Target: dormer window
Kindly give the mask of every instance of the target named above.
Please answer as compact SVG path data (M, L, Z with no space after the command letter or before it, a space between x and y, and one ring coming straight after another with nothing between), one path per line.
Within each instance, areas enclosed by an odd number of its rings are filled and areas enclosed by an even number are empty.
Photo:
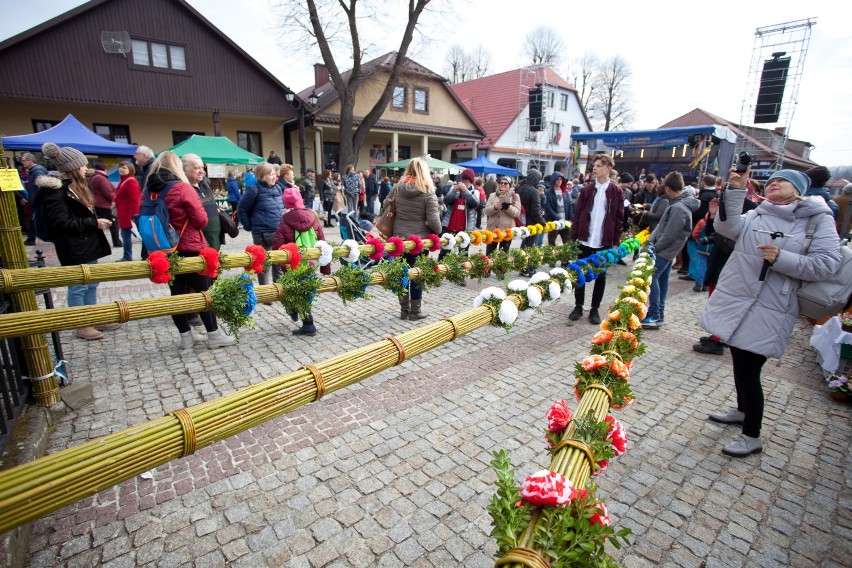
M138 39L132 39L132 65L138 67L149 67L157 69L179 71L183 72L187 70L186 56L185 47L161 42L149 41Z

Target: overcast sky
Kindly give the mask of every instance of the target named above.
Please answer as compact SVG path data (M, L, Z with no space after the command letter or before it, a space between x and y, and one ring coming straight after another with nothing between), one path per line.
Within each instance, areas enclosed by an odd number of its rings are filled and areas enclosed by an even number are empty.
M567 47L565 62L589 50L601 58L620 55L631 64L634 118L630 129L648 129L657 127L697 107L738 123L755 39L755 28L811 17L818 18L812 34L790 136L814 144L812 159L824 165L852 165L852 36L836 2L777 0L771 3L721 0L715 3L612 0L605 4L581 4L559 0L526 0L519 2L484 0L433 0L433 11L421 17L422 25L410 56L439 74L445 71L446 51L455 42L471 50L481 43L493 56L489 74L525 66L520 44L528 31L542 24L558 29ZM288 86L298 91L313 83L313 63L320 61L318 50L308 54L295 50L291 35L273 24L285 11L274 6L283 0L192 0L188 2ZM370 40L368 56L376 56L396 48L404 25L395 11L408 4L401 0L365 1L363 25L371 27L362 35ZM27 0L25 14L16 0L1 0L0 39L5 39L82 3L78 0ZM140 17L144 17L145 3L140 1ZM339 61L341 68L348 68L350 61Z

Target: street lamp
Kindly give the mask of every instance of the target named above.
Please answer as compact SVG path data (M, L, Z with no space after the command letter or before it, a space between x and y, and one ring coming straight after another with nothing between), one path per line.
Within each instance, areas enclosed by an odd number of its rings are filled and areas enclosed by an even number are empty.
M291 107L299 111L299 147L300 169L302 178L306 175L305 152L305 115L306 113L304 101L296 98L296 94L291 91L284 95ZM318 102L319 97L314 90L308 98L308 103L311 111L315 108Z

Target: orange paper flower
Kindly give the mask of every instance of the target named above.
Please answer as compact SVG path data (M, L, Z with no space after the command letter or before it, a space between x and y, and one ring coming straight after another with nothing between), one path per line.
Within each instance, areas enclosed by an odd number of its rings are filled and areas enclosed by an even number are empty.
M581 361L581 365L583 369L587 371L591 371L599 368L607 366L608 363L606 357L599 355L592 355L585 358Z
M608 319L615 321L619 321L620 317L620 312L619 310L615 310L611 312L610 312L608 317L610 318Z
M493 234L490 230L486 230L484 231L483 232L483 240L486 245L492 244L494 240L494 232Z
M629 379L629 375L628 370L624 363L618 359L613 359L610 364L610 370L616 375L621 378Z
M483 240L483 236L481 232L477 230L470 232L471 241L470 244L476 246L480 245Z
M504 240L511 240L514 238L514 234L512 230L513 229L508 228L503 230L504 236Z
M499 229L494 229L496 230L492 231L494 236L493 241L494 243L498 243L502 241L503 239L503 232Z
M610 331L600 331L595 334L592 339L591 342L596 345L607 343L611 341L613 337L613 333Z
M600 325L600 329L604 331L609 331L611 328L610 321L608 320L603 320Z
M628 324L629 329L633 330L637 329L641 327L641 322L639 318L634 314L632 314L629 319Z

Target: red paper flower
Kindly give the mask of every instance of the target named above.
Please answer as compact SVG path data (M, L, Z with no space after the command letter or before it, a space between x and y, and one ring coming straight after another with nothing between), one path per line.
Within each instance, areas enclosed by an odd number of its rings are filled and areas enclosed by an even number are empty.
M440 265L435 265L433 268L434 272L441 272L441 270Z
M259 245L252 244L246 246L245 250L252 258L251 264L244 269L248 272L260 273L263 272L267 254L265 249Z
M302 255L298 249L298 245L294 243L287 243L280 246L277 250L283 250L288 252L288 259L287 263L281 263L282 267L294 270L299 266L302 261Z
M440 250L441 245L441 241L439 236L435 234L428 234L425 240L430 240L432 244L429 249L430 252L434 252Z
M150 280L155 283L169 283L172 277L169 272L171 265L165 251L155 251L150 253L147 259L151 270Z
M554 402L548 410L546 414L548 425L547 427L549 432L554 433L561 433L566 429L572 417L571 411L570 409L564 400L561 399Z
M589 521L591 525L597 524L603 526L610 526L610 517L607 509L603 503L597 503L594 507L595 513L590 517Z
M626 447L628 440L626 432L621 423L614 417L608 414L604 420L609 424L607 439L611 441L612 450L616 453L616 456L620 456L626 451Z
M387 239L387 244L394 244L394 251L388 251L388 254L392 257L398 257L404 253L405 251L404 243L402 239L394 236Z
M581 365L584 370L588 371L592 371L599 368L607 366L608 362L605 356L599 355L592 355L585 358L581 361Z
M520 494L523 499L535 506L555 506L567 504L571 501L573 490L571 480L560 474L549 470L543 470L527 477L521 486Z
M218 251L211 247L203 247L199 253L199 254L205 261L206 268L198 273L201 275L213 278L218 277L220 264Z
M381 260L383 256L385 251L385 247L383 242L379 239L375 237L367 237L364 244L368 246L372 245L376 251L371 255L369 255L368 259L375 260Z
M414 242L415 244L414 248L408 254L417 255L421 253L424 247L423 240L419 236L415 235L409 235L406 240Z

